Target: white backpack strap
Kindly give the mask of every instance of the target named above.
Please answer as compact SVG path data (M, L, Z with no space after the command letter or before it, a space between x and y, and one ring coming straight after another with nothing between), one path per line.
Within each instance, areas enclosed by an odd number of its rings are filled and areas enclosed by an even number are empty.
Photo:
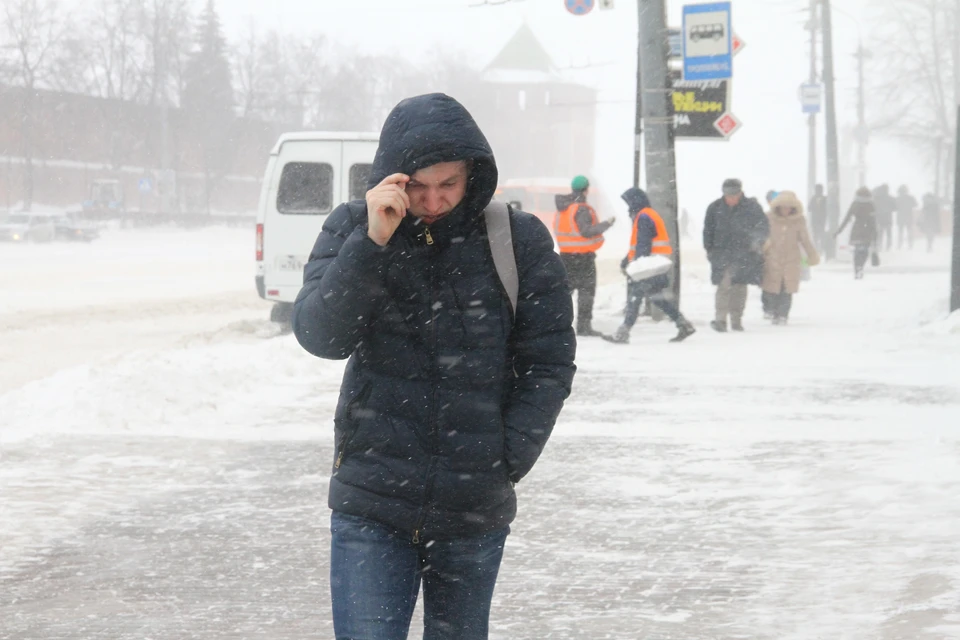
M484 211L488 239L494 263L497 273L507 295L514 313L516 313L519 290L519 279L512 237L508 205L492 199Z

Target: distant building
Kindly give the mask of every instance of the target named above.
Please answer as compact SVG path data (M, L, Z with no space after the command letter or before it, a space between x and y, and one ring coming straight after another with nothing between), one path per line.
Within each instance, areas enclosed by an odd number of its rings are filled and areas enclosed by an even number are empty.
M26 137L20 124L23 102L27 97L24 88L0 85L0 210L12 208L23 202L30 186L27 177L27 156L32 156L32 202L38 205L77 210L88 195L91 181L106 179L119 180L127 209L156 211L160 205L157 190L161 167L163 119L159 108L128 102L55 91L37 90L32 97L34 108L32 135ZM230 125L231 158L225 174L214 181L210 202L211 209L232 212L248 212L256 209L266 159L282 128L278 125L238 118ZM203 213L206 209L203 152L197 145L198 133L179 108L167 111L167 139L168 169L175 173L175 192L170 205L182 213Z
M528 26L523 25L484 70L482 76L484 98L481 103L468 105L487 136L495 152L502 181L521 178L570 178L575 175L590 172L594 158L596 89L567 82L558 73L549 55Z

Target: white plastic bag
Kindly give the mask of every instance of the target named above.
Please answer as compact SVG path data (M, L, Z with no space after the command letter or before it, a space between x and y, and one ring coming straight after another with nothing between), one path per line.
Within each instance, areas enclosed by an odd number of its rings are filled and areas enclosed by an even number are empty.
M629 263L626 269L629 278L633 281L642 281L660 275L667 273L674 267L671 259L664 255L655 254L648 256L640 257Z

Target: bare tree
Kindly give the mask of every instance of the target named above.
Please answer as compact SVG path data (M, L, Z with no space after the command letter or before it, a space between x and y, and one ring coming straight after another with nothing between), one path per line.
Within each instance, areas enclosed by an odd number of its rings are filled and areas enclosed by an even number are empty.
M872 87L876 116L872 128L880 133L899 138L918 150L935 171L935 189L939 194L945 191L947 181L941 180L946 168L955 162L953 146L956 108L960 97L960 62L957 0L873 0L871 40L882 44L873 51Z
M145 72L148 63L147 44L138 26L146 11L145 0L97 0L91 15L86 20L87 41L89 45L88 75L95 95L109 99L135 101L142 101L146 95L149 79Z
M230 47L230 57L234 80L236 97L236 103L239 115L244 118L253 116L258 110L261 86L263 75L263 60L261 39L258 34L254 20L251 17L247 32L242 41Z
M32 208L34 188L33 160L36 150L35 134L38 126L37 111L38 106L37 91L49 81L57 53L66 32L67 19L56 0L2 0L0 20L0 51L5 61L4 67L10 75L11 81L23 89L18 127L24 166L24 184L23 207L28 211Z
M139 37L145 41L147 62L144 69L146 93L145 104L166 106L179 104L185 84L184 71L192 47L192 17L189 0L144 0L142 12L137 21L141 33Z

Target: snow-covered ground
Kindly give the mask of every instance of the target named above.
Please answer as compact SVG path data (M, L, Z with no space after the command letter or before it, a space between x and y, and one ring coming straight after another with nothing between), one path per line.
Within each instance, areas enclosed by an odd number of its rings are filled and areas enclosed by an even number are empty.
M752 290L746 334L715 334L706 327L713 301L705 263L697 250L686 251L683 308L701 331L682 345L668 344L673 327L645 322L636 327L628 347L582 339L574 392L539 466L518 488L521 502L495 597L492 638L861 638L960 639L960 316L946 317L949 253L941 245L936 253L892 253L862 281L854 281L847 263L820 267L796 298L789 327L771 327L760 319L758 292ZM268 306L257 298L252 283L252 233L234 230L112 232L93 245L0 246L0 570L0 639L331 638L326 556L328 517L324 498L332 450L332 417L343 363L315 360L266 322ZM619 322L624 295L614 261L607 261L595 324L611 332Z

